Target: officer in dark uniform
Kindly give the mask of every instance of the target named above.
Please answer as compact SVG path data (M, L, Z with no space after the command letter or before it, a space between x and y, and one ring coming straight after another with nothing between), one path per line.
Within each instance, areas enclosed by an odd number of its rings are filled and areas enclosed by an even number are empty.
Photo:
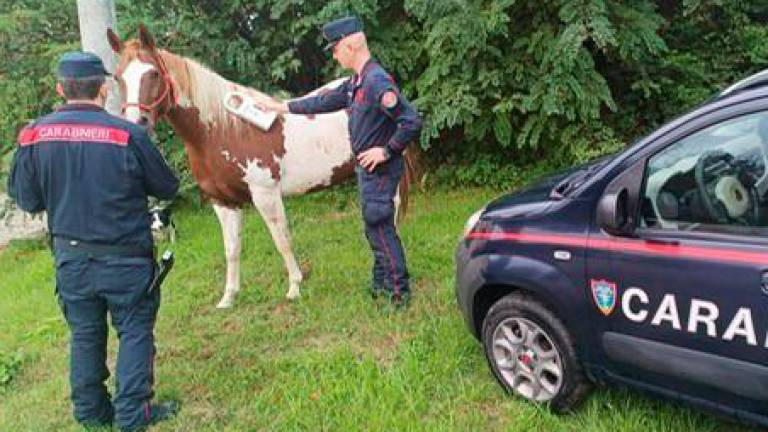
M256 103L266 110L304 114L325 113L347 108L350 112L349 127L352 149L358 160L356 169L367 238L374 254L373 279L373 293L375 297L385 290L394 304L398 306L407 304L410 295L409 280L403 247L394 225L394 197L404 169L403 153L407 145L418 137L422 126L421 117L401 92L390 75L371 56L361 22L357 17L346 17L326 24L323 28L323 36L328 42L327 48L333 50L333 55L341 66L355 71L355 75L335 89L316 96L281 103L265 97L256 98Z
M20 208L33 213L46 211L55 259L57 292L62 310L71 332L70 361L70 386L76 420L84 425L111 425L114 421L125 431L143 430L148 425L171 416L179 410L176 402L152 404L155 348L153 330L160 301L159 288L148 292L154 273L153 243L148 218L148 195L168 200L175 196L180 184L143 128L109 114L102 108L108 91L103 63L93 53L71 52L63 55L58 65L58 91L68 102L53 113L40 118L21 131L7 190ZM110 376L106 365L107 311L120 341L117 365L116 395L113 402L104 382Z

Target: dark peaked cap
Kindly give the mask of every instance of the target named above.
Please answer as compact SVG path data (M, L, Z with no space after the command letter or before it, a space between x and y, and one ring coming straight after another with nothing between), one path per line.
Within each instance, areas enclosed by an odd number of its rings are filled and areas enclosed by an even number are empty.
M363 31L363 25L360 19L355 16L349 16L326 23L322 29L323 36L328 43L324 49L327 50L332 49L339 41L345 37L358 32Z
M58 63L57 74L58 78L72 79L97 77L110 75L105 69L102 60L93 53L80 51L72 51L63 54Z

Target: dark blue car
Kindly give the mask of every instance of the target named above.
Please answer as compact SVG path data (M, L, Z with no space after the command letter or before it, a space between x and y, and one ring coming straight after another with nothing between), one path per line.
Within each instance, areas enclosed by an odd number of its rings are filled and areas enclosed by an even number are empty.
M530 400L547 404L556 411L568 411L584 399L592 382L619 383L768 427L768 70L737 83L697 109L661 127L621 153L549 178L521 192L498 198L470 218L457 251L457 297L468 326L481 341L493 373L506 390Z

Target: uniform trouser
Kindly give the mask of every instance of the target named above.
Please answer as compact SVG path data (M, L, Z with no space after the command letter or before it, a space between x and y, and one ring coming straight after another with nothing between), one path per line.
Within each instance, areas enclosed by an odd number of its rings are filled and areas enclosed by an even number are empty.
M70 385L76 421L86 425L110 424L114 421L123 428L130 429L149 424L149 403L153 395L153 366L155 351L153 330L160 301L159 288L148 295L147 290L153 276L154 264L151 258L107 256L91 257L82 253L56 251L56 271L59 300L71 333L70 354ZM104 382L110 376L106 365L107 325L107 311L120 340L116 371L116 395L113 404Z
M387 162L377 167L373 172L369 172L358 166L356 169L366 236L372 249L374 261L373 268L373 289L383 288L395 294L409 293L409 279L403 247L395 227L394 220L395 213L394 204L394 197L404 170L404 162L402 157L396 156Z

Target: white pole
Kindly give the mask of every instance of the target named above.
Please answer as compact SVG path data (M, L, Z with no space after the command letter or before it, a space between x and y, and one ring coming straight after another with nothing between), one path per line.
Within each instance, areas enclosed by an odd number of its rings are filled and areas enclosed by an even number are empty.
M77 0L78 15L80 27L82 50L92 52L100 57L104 63L105 67L110 73L114 73L116 66L116 57L107 39L107 28L116 29L116 12L113 0ZM108 112L116 115L120 115L120 101L119 88L115 80L110 80L112 87L105 107Z

